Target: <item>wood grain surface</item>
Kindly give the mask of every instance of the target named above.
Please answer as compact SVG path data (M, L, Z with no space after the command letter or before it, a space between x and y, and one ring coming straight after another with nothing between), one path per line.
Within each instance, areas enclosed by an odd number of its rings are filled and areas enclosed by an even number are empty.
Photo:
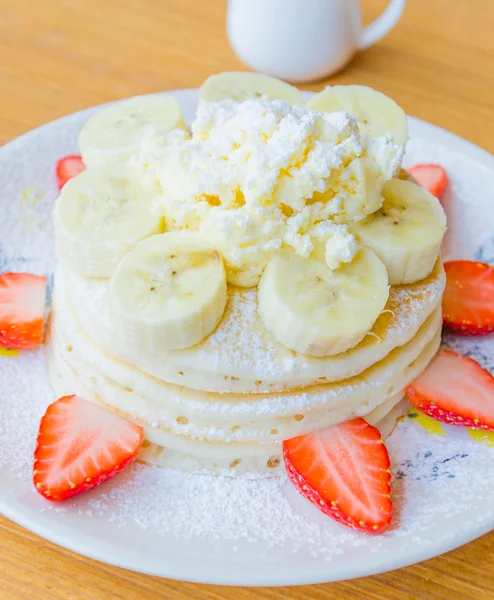
M243 69L228 46L224 27L226 0L0 0L0 144L45 122L89 106L140 93L199 86L208 75L222 70ZM395 572L349 582L298 588L244 589L197 585L152 578L103 565L54 546L5 519L0 519L0 600L159 600L288 599L457 600L494 600L494 533L441 557ZM356 57L353 63L330 81L371 85L394 97L410 114L442 126L493 152L494 146L494 4L492 0L411 0L399 27L374 47ZM368 22L384 7L386 0L363 0L364 17ZM318 90L329 82L323 81L305 87Z

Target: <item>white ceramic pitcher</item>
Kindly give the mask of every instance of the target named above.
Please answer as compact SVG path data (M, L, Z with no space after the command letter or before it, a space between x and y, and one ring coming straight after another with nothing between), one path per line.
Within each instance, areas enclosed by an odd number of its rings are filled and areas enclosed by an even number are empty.
M251 68L289 81L302 82L322 78L342 68L357 51L371 46L390 31L397 23L405 7L406 0L390 0L389 5L379 18L364 29L361 22L360 0L229 0L227 19L227 31L231 46L238 57Z

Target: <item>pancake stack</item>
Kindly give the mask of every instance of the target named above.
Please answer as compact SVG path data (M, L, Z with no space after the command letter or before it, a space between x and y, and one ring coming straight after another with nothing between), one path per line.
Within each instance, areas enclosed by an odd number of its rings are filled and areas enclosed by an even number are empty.
M441 300L446 281L438 251L446 225L439 203L413 183L393 179L384 190L380 206L349 220L338 231L360 244L350 257L331 263L329 237L325 252L316 246L311 255L302 258L284 243L260 266L244 272L231 262L228 251L206 236L207 250L189 249L184 263L175 268L176 253L164 255L163 244L182 239L183 231L175 224L176 213L162 211L161 195L166 194L166 181L162 181L159 193L150 185L136 187L135 163L131 138L124 154L120 128L123 102L117 116L97 114L80 135L84 161L91 167L66 185L54 209L59 257L47 345L47 359L52 385L57 395L77 394L143 426L146 437L140 458L149 464L220 474L278 475L283 468L281 441L362 416L387 436L400 414L404 388L424 370L439 348L441 328ZM179 342L168 321L156 312L166 304L170 316L190 305L190 315ZM132 199L112 197L117 176L135 178L121 187ZM204 259L209 261L206 275L193 289L189 286ZM180 112L174 107L168 127L185 129ZM218 274L208 311L195 309L210 291ZM152 161L148 156L143 180L153 180ZM98 126L97 153L92 151L91 128ZM186 245L203 231L188 227ZM149 198L144 216L135 198ZM380 268L379 277L369 268L369 257ZM107 141L101 123L118 139ZM99 221L94 220L104 202L106 212ZM132 115L143 99L132 99ZM181 303L168 303L170 293L180 298ZM109 157L113 144L118 146L118 157ZM112 246L106 244L105 234L111 230ZM151 119L161 107L153 101ZM120 171L104 163L118 162ZM125 218L125 231L117 220ZM334 304L328 317L326 304ZM97 227L97 237L87 232Z
M442 322L440 305L445 282L442 266L439 260L430 276L420 282L392 288L386 307L367 336L354 348L332 357L315 358L290 351L273 339L256 313L257 291L231 288L223 319L215 332L196 346L155 356L135 355L131 348L119 344L109 316L107 282L84 278L62 267L57 273L48 349L48 360L52 383L57 395L74 393L111 409L143 426L146 439L156 446L146 452L149 460L194 469L232 470L236 472L269 472L280 464L282 440L360 416L378 425L402 398L404 389L426 366L438 349Z

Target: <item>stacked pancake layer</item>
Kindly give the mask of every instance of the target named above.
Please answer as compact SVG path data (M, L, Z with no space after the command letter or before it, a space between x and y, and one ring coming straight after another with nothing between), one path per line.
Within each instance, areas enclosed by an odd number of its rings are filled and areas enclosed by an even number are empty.
M265 328L257 312L257 290L229 287L226 311L216 330L199 344L183 350L173 350L154 356L119 343L109 315L108 280L84 278L62 265L57 273L47 357L53 386L57 394L77 393L89 400L105 406L143 426L147 443L142 453L143 460L152 464L233 474L249 472L275 474L282 468L281 441L363 415L371 424L377 424L385 435L393 425L404 388L425 368L436 352L440 342L441 320L440 304L445 282L442 266L439 260L430 276L416 283L392 287L387 305L367 336L354 348L334 356L318 358L296 353L279 344Z

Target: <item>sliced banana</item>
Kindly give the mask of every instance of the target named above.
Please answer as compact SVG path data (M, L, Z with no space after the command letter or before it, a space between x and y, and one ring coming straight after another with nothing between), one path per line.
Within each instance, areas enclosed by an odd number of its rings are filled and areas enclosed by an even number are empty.
M366 219L354 225L353 230L362 242L376 253L387 267L390 285L406 284L425 279L432 271L439 253L442 240L446 230L446 217L443 209L437 198L421 187L409 181L394 178L385 184L383 191L384 202L381 208Z
M407 170L403 168L400 168L399 172L397 173L397 177L402 180L408 181L413 183L418 184L418 182L414 176Z
M197 234L185 231L166 233L149 238L140 243L122 260L110 281L109 291L110 299L110 315L121 342L147 351L156 352L190 347L200 341L213 331L221 319L226 303L226 277L221 255Z
M123 165L109 165L90 168L67 182L55 204L54 213L54 225L58 254L61 260L80 275L102 278L110 276L123 256L142 239L163 231L163 219L160 213L157 197L149 191L143 188L136 173L131 169Z
M258 291L258 311L266 327L281 344L297 352L317 356L331 356L351 348L364 338L386 305L389 293L388 278L385 266L371 250L363 247L352 261L332 271L320 257L305 259L292 252L284 252L277 255L269 262L261 278Z
M237 287L246 288L256 287L258 285L261 275L266 263L265 262L247 267L237 268L225 265L226 271L227 283Z
M199 104L213 103L228 99L232 99L241 102L247 100L263 98L270 100L282 100L292 105L304 106L305 102L300 91L295 87L280 80L261 73L239 72L223 72L209 77L200 88Z
M401 146L406 144L408 136L408 124L406 114L391 98L369 87L357 85L330 86L312 97L307 104L308 109L324 112L332 112L341 111L348 112L356 118L362 131L369 133L372 137L377 138L391 133L395 143Z
M150 95L148 96L139 96L113 104L101 110L87 121L79 135L78 142L83 161L87 167L110 163L125 162L134 154L139 152L144 139L153 133L166 133L174 129L186 129L181 109L177 100L172 95Z

